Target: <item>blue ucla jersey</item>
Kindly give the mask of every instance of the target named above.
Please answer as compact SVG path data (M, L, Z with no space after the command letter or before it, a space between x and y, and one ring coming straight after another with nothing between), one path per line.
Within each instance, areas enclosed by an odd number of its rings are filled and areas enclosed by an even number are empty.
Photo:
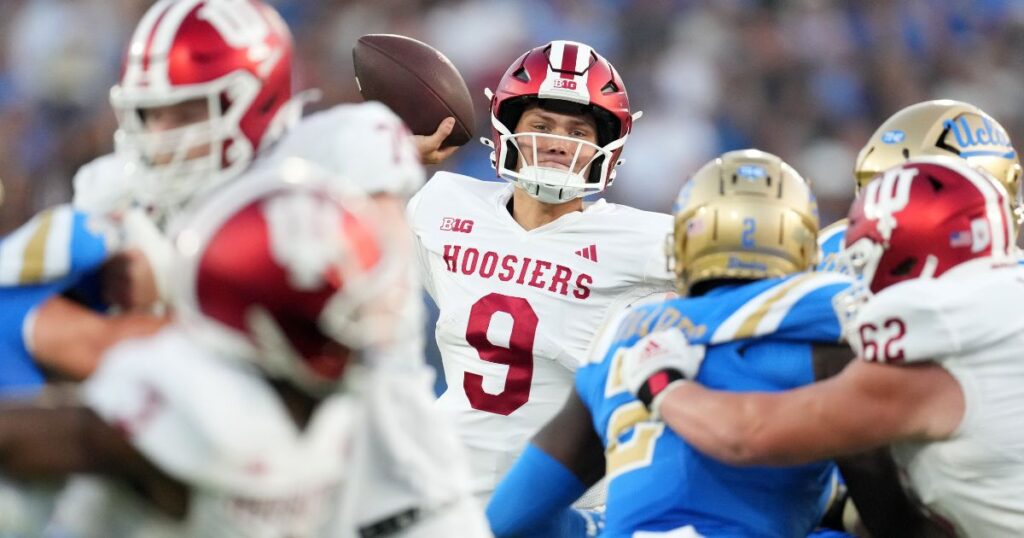
M62 205L44 211L10 234L0 238L0 314L0 397L30 394L40 387L44 381L43 373L33 360L25 340L32 315L38 306L48 299L77 286L88 284L93 287L98 268L106 260L113 245L113 235L101 226L101 222L74 210L70 206Z
M625 388L618 372L621 353L651 331L682 330L692 344L709 346L697 380L710 388L744 391L779 391L814 382L811 343L837 343L840 339L840 327L831 305L832 296L849 286L849 278L835 273L807 273L716 289L703 296L641 305L628 310L607 327L590 362L578 371L575 389L591 413L595 427L606 447L608 490L605 535L609 537L627 537L637 530L664 531L690 525L704 536L775 536L804 537L818 523L834 466L827 462L791 467L733 467L704 456L660 422L649 421L647 409Z
M833 271L837 270L836 263L836 258L843 249L843 245L845 236L845 232L848 226L848 220L844 218L837 221L821 230L818 236L820 259L817 269L820 271Z

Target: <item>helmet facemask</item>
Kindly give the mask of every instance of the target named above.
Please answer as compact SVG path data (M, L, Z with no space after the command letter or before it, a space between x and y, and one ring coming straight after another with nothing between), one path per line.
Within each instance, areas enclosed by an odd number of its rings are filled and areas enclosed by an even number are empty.
M498 168L499 175L509 181L515 183L531 196L545 203L560 203L603 191L606 185L607 166L611 161L614 148L602 147L590 142L566 136L540 133L528 132L524 133L503 133L500 137L500 142L510 149L508 153L517 155L516 162L522 162L522 166L518 166L518 171L507 167L508 158ZM573 148L571 160L564 168L541 165L540 156L537 149L539 141L564 144L569 148ZM593 152L592 156L585 160L580 156ZM597 176L593 182L587 178ZM524 153L523 146L528 149Z
M193 197L237 176L249 166L256 150L240 128L240 121L259 93L260 84L250 73L238 71L209 83L178 87L171 91L164 89L157 94L151 94L144 89L124 89L116 86L111 93L111 101L119 121L119 128L115 136L116 149L125 159L135 180L135 199L164 218L186 204ZM208 112L206 119L193 123L155 132L147 128L144 117L147 109L170 106L194 100L203 101Z
M610 137L607 133L615 129L607 125L611 120L597 113L592 107L547 98L532 106L527 103L537 103L536 99L528 98L516 103L508 103L500 118L492 115L492 125L499 134L498 144L504 149L504 158L495 165L500 177L518 185L531 196L542 202L552 204L561 203L603 191L614 177L614 171L609 173L609 168L614 162L614 154L625 144L625 136L602 145ZM582 138L535 131L514 132L509 128L518 124L523 115L535 108L554 113L593 118L597 143ZM559 155L551 160L559 162L545 165L547 155ZM552 152L551 148L561 147L562 151Z
M846 247L836 254L835 261L838 272L852 276L854 280L849 287L836 295L831 302L845 334L853 326L853 322L859 311L873 294L870 288L870 284L874 278L880 260L885 248L880 244L868 238L863 238Z

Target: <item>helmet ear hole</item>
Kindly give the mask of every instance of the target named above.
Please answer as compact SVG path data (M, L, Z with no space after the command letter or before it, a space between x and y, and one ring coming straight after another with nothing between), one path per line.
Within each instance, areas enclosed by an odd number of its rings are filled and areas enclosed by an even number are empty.
M601 180L601 172L603 163L605 159L604 155L599 155L593 162L590 167L586 181L589 183L598 184Z
M514 143L510 140L506 142L504 165L507 169L513 170L517 169L518 154L518 150Z
M899 263L890 271L890 275L896 277L901 277L910 274L916 265L918 261L916 257L911 256L906 258Z

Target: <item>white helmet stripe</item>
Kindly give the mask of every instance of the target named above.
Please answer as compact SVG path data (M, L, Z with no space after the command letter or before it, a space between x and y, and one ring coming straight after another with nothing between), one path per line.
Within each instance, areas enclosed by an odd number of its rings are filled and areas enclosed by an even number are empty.
M580 76L573 73L585 71L590 62L592 49L588 46L580 43L569 41L552 41L549 56L549 67L547 75L538 92L538 97L548 99L560 99L585 104L590 104L590 94L588 88L589 69Z
M1010 251L1009 241L1013 234L1009 232L1009 224L1011 219L1007 219L1007 200L1002 191L995 185L993 180L982 176L982 174L971 167L967 166L968 171L964 175L979 189L986 201L986 216L991 225L992 241L990 253L995 257Z
M585 71L589 66L592 59L591 54L592 49L588 46L583 44L577 44L578 48L576 56L576 62L574 70L579 73Z
M173 0L161 0L147 11L141 20L131 38L125 73L123 79L123 84L127 86L136 86L141 84L144 78L144 63L148 53L147 49L156 25L163 17Z
M549 66L552 68L561 68L563 61L563 57L566 41L553 41L551 44L551 49L549 55Z

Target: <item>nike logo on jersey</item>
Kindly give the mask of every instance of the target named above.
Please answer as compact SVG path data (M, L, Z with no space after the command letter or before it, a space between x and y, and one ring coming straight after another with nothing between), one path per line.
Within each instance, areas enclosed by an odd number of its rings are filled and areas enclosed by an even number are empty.
M597 255L596 245L593 244L589 246L574 252L577 255L594 262L598 262Z
M476 248L446 244L442 255L448 272L477 276L488 279L495 278L503 282L514 282L520 285L529 286L582 300L587 299L591 293L590 286L593 282L592 276L574 270L564 265L542 260L508 254L503 255L489 250L482 251Z

